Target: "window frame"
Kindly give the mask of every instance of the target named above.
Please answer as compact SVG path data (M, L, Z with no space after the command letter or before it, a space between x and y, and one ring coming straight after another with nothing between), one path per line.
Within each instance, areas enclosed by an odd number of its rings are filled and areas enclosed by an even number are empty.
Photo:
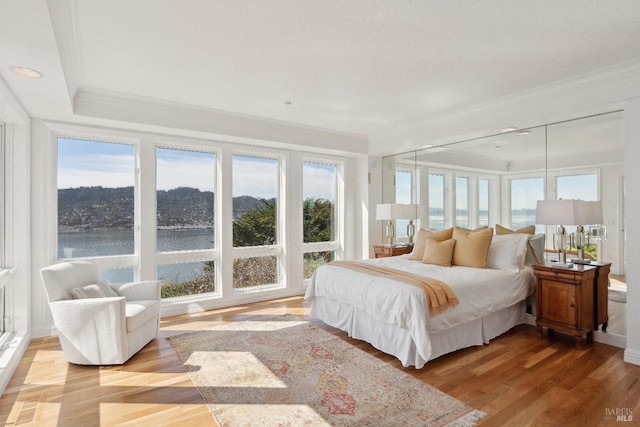
M325 242L304 242L304 231L301 227L301 242L302 254L318 252L334 252L334 260L340 260L344 258L344 227L345 219L344 215L345 209L344 193L345 171L345 160L338 157L303 154L301 160L300 169L302 171L305 163L325 164L334 166L336 170L335 189L334 216L333 220L334 228L334 240ZM303 187L304 173L301 172L300 199L304 203L304 197L302 191ZM302 215L302 203L299 207L300 212ZM307 283L311 279L302 279ZM303 221L301 226L304 227Z
M240 149L236 148L231 151L231 169L229 179L232 186L234 176L233 165L233 157L238 156L277 160L276 171L276 243L271 245L266 245L239 247L232 246L232 260L259 257L275 256L277 260L277 283L258 285L247 288L236 288L231 286L232 293L242 295L250 293L282 289L286 287L287 267L286 259L283 255L286 238L286 190L285 186L286 178L287 154L277 150L260 150ZM234 196L231 189L231 204ZM233 234L231 225L231 235Z

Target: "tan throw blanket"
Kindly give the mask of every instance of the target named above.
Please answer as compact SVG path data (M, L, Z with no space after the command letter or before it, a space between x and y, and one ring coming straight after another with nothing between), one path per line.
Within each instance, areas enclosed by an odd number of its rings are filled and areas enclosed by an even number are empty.
M329 265L342 267L367 274L399 281L419 287L425 292L429 306L429 312L430 316L443 312L447 309L458 305L459 301L452 289L445 283L436 279L415 274L399 270L356 261L333 261L328 264Z

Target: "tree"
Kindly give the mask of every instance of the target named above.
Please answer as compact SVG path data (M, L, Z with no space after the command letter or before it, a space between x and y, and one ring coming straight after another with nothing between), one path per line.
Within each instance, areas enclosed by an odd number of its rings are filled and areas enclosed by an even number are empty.
M324 199L320 199L306 198L303 204L303 219L304 241L308 243L317 242L324 242L334 240L334 232L333 228L334 220L334 208L332 202Z
M271 245L276 243L276 214L277 212L276 199L260 199L260 203L254 206L233 222L233 242L235 247Z

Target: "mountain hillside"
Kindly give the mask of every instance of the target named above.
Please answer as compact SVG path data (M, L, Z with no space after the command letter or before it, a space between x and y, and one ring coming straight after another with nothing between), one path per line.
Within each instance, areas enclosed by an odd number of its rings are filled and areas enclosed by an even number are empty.
M62 189L58 191L58 215L60 227L75 230L81 229L108 228L132 228L134 223L134 187L107 188L99 187L83 187L68 189ZM159 228L174 227L211 227L214 208L214 193L209 191L202 191L187 186L174 189L157 191L157 224ZM233 214L234 220L261 203L260 199L249 196L240 196L233 199Z

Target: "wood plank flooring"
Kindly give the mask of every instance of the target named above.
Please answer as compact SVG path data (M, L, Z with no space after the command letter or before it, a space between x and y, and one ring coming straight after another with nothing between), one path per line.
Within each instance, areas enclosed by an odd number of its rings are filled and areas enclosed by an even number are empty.
M640 366L623 363L623 350L598 343L587 344L584 349L574 349L572 337L557 333L550 339L537 339L534 326L521 325L495 339L488 345L461 350L429 362L423 369L403 368L398 360L375 349L365 342L351 339L342 332L314 320L318 325L352 344L397 368L488 414L480 426L583 426L632 425L640 420ZM160 336L123 366L103 367L86 367L67 364L62 354L57 337L33 339L0 401L0 425L15 426L215 426L214 419L174 353L166 337L236 320L286 313L308 315L308 308L300 296L279 300L169 318L162 320ZM633 423L616 421L616 412L633 416Z

